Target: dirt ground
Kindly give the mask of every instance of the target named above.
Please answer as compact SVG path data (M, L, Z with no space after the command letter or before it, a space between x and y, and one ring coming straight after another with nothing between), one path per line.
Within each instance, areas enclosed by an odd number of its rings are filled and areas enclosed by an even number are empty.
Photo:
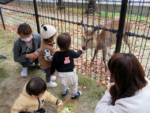
M37 76L44 76L42 77L43 79L45 78L43 73L42 73L40 69L34 67L30 67L29 74L27 78L21 78L20 74L21 68L19 64L14 63L7 60L0 60L3 62L7 62L7 67L6 65L5 69L8 69L6 77L0 84L1 88L0 93L0 101L1 99L0 108L0 113L10 113L10 109L12 106L14 102L19 95L22 91L22 89L24 85L28 80L37 75ZM78 112L79 113L90 113L94 112L94 109L96 104L100 99L95 100L94 94L93 93L92 99L89 95L92 92L85 89L85 90L81 88L82 86L83 85L79 86L79 89L82 90L84 96L80 98L77 100L76 101ZM69 94L66 98L62 98L60 95L60 93L59 86L56 88L48 88L48 92L49 90L52 94L61 99L64 101L70 99L70 95ZM57 113L57 106L46 103L44 108L46 109L47 113ZM88 97L93 101L86 100ZM85 96L84 94L85 91ZM89 92L89 94L87 93ZM40 74L41 72L41 75Z
M44 79L45 81L45 76L38 67L31 66L29 70L29 74L27 78L21 78L20 74L21 70L21 66L13 60L13 54L12 52L13 42L16 38L17 37L7 32L0 29L0 54L7 56L7 60L4 60L0 59L0 113L10 113L10 110L14 102L22 91L22 89L25 83L32 78L36 76L38 76ZM97 103L101 98L104 93L105 89L102 87L96 84L96 83L85 76L82 76L82 74L78 74L79 78L79 90L81 90L83 94L82 97L77 100L76 99L77 111L79 113L93 113ZM148 75L150 67L149 54L149 49L147 45L145 49L145 44L150 44L150 42L144 42L147 40L139 39L133 39L130 36L132 52L137 56L138 54L139 58L137 59L139 59L143 66L147 75ZM20 16L17 12L17 17L15 13L13 16L13 14L8 11L9 12L5 13L5 17L8 18L13 17L14 19L13 21L9 21L9 19L5 19L7 20L5 22L10 24L10 26L6 26L6 27L11 29L11 32L16 33L16 27L13 26L23 21L18 21L19 19L22 20L22 18L27 22L32 25L33 29L35 26L35 20L26 15L22 15ZM48 89L52 94L61 99L64 101L71 98L69 94L66 98L62 98L60 95L60 90L59 86L55 88L48 88ZM44 107L46 109L47 113L57 113L57 110L58 106L52 105L48 103L46 103ZM77 31L78 30L76 25L70 27L70 26L64 27L72 30L69 32L75 34L75 36L79 36L82 34ZM58 32L62 32L67 29L61 29L61 24L51 21L51 23L55 23L58 27ZM124 50L121 52L126 52L126 45L124 45L122 50ZM70 19L76 19L73 21L77 21L77 15L72 17L75 17ZM113 49L110 48L108 51L111 52L116 47L112 47ZM137 33L143 34L142 30ZM88 54L89 52L91 57L92 52L88 51ZM96 20L95 24L98 24L98 20ZM78 17L78 20L81 20L81 17ZM75 39L75 46L77 41ZM92 19L90 22L93 23ZM23 16L27 16L26 18ZM84 22L86 23L86 19ZM80 30L82 29L80 26ZM81 46L80 44L77 46ZM150 76L148 76L149 78L150 80ZM7 13L11 14L8 15ZM68 16L65 17L68 18ZM71 24L66 24L69 25Z
M23 87L27 81L36 76L38 76L44 79L45 81L45 74L38 68L33 65L29 68L28 74L27 78L23 78L20 76L21 68L22 68L18 63L14 62L13 58L13 54L12 50L13 46L13 42L16 38L17 37L7 32L0 29L0 53L1 55L5 55L7 57L6 61L5 59L0 59L0 113L10 113L10 110L14 102L22 91ZM79 90L82 91L83 95L77 100L76 99L77 111L79 113L94 113L94 110L98 101L99 101L104 93L105 89L104 87L100 86L89 78L80 74L78 74L79 78ZM64 101L70 99L70 95L66 95L68 96L64 98L62 98L60 94L60 90L59 86L55 88L48 88L48 91L52 93L55 96L63 100ZM58 106L49 104L50 103L46 103L44 107L46 109L47 113L57 113L57 110Z

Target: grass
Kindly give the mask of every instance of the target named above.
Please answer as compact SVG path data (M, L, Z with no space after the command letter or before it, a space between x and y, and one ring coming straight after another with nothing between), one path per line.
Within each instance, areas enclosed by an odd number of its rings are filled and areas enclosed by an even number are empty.
M11 44L14 39L14 35L10 34L7 34L8 32L1 29L0 30L0 41L1 39L0 44L0 52L1 50L0 54L3 55L7 56L7 58L13 57L12 56L12 54L9 49L5 48L5 46L9 47L13 45ZM6 70L5 69L5 68L7 64L3 62L6 60L0 59L0 84L8 75L6 74L8 74Z
M14 62L13 58L13 54L12 50L13 46L13 42L17 37L17 36L10 33L1 29L0 30L0 50L2 55L7 56L7 58L6 60L0 59L0 97L4 97L2 99L2 103L4 103L4 105L0 111L0 112L4 112L3 109L6 112L9 112L10 108L13 104L15 100L19 95L22 91L24 84L32 78L37 76L43 78L41 79L45 80L45 75L39 68L35 68L32 64L31 67L29 69L27 78L21 78L20 73L22 68L21 67L19 64ZM94 81L78 72L77 74L79 78L79 85L78 90L82 91L82 95L83 94L77 101L76 99L77 108L79 113L89 113L94 112L94 110L98 101L100 100L104 93L105 89L103 86L99 85L95 82ZM61 97L60 87L59 86L55 88L48 88L48 91L52 93L55 96L59 98L64 101L65 101L68 99L70 99L70 95L66 95L68 96L64 98ZM56 113L56 111L58 107L56 106L54 106L48 103L46 103L45 106L44 106L47 112L48 113L52 113L48 111L52 111L54 113ZM4 96L5 94L6 91L8 95L9 96ZM8 101L10 101L9 103L5 103Z
M84 76L79 76L79 85L81 86L82 92L85 94L83 95L87 95L83 98L82 97L83 101L87 101L89 108L91 105L91 103L94 103L95 99L98 100L100 96L101 97L102 97L104 93L105 88L104 88L100 86L95 82L89 78ZM99 90L102 88L104 90ZM81 73L80 75L82 75Z
M2 67L4 66L0 65L0 84L2 80L3 81L6 77L7 75L6 76L6 72Z
M148 16L140 15L136 14L138 15L132 14L126 14L126 17L127 19L137 21L143 23L150 23L150 17ZM94 13L94 16L108 18L115 18L120 16L120 13L116 12L111 12L99 11ZM67 8L66 6L66 8L59 11L69 13L82 14L83 12L83 15L88 15L84 13L85 11L85 9L73 8ZM44 9L52 11L56 11L57 10L58 12L58 9L54 7L50 7L44 6L40 7L42 6L38 6L38 9ZM12 5L17 6L19 6L32 8L34 7L32 5L20 4L20 5L16 3L12 3ZM92 16L93 16L93 14L88 14Z

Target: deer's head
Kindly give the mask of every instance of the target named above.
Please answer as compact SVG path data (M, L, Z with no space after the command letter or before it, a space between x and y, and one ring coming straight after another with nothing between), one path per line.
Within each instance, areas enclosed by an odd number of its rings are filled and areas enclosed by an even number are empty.
M86 26L84 26L84 33L82 37L83 37L82 48L84 50L85 50L89 48L96 48L96 43L95 43L97 35L96 30L97 29L88 30Z

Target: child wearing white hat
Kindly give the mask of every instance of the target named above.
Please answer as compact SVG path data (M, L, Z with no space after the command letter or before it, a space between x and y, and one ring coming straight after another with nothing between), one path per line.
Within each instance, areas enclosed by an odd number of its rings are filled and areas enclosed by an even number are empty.
M39 53L39 58L40 68L43 69L46 74L46 79L47 87L56 87L57 85L57 83L51 81L56 80L56 76L51 76L51 64L53 56L56 51L56 49L53 45L54 43L54 39L57 32L57 31L53 26L49 25L42 25L40 32L41 36L42 40L43 39Z

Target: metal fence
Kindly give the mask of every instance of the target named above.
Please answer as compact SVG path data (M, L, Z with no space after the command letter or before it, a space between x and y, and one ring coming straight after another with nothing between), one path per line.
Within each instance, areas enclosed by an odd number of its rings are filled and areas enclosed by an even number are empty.
M105 85L110 78L109 75L109 71L105 67L103 60L104 56L106 56L106 64L109 59L112 55L116 47L117 52L122 52L126 53L129 52L129 47L120 37L124 36L129 38L124 41L129 42L131 52L136 56L141 63L145 71L146 76L150 78L150 59L149 61L150 55L150 32L149 34L150 26L150 7L144 4L150 4L150 1L142 0L121 0L123 1L113 0L92 0L96 2L90 7L91 4L86 0L65 0L65 2L61 1L61 5L55 0L15 0L7 5L0 5L1 16L0 25L2 27L4 26L5 29L11 31L12 33L16 33L17 28L19 24L26 22L26 23L30 24L34 32L39 32L40 26L43 24L50 24L56 27L58 34L65 32L69 32L72 38L72 42L71 49L77 50L83 46L87 49L85 53L79 58L75 60L76 69L84 75L90 77L101 84ZM104 42L102 43L109 43L117 40L117 44L113 43L109 45L110 44L105 44L107 51L102 51L102 48L97 48L100 43L96 36L105 31L107 35L106 37L102 37ZM91 39L87 36L84 40L83 35L86 36L84 26L86 26L88 31L91 30L95 34L91 34ZM95 51L98 52L94 59L93 63L91 63ZM136 10L134 8L135 6L138 7ZM84 42L86 42L86 46L84 46ZM118 7L118 2L120 4ZM110 7L110 3L111 5L111 10ZM117 18L120 17L120 19Z

